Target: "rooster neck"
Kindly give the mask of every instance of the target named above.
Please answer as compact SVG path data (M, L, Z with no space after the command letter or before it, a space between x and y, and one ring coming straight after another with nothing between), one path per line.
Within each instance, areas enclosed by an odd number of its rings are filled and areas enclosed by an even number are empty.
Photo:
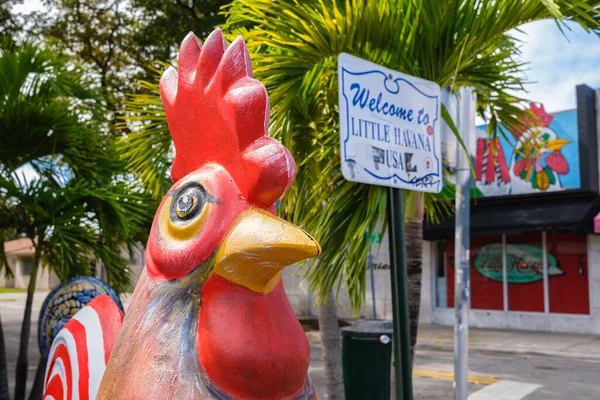
M200 295L203 285L212 269L209 262L197 268L187 276L179 280L158 282L151 279L145 269L137 286L102 382L98 399L145 399L150 398L173 399L225 399L212 391L199 364L196 343L196 333L201 300Z

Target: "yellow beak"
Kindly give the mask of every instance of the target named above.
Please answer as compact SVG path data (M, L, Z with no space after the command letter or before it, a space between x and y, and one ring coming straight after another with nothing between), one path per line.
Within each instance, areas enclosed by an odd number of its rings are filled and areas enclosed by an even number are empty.
M562 139L556 139L549 142L548 143L546 147L549 150L554 151L558 151L562 149L565 145L570 143L571 141L570 140Z
M240 216L217 252L214 271L218 275L222 276L237 284L244 286L256 292L267 293L275 287L280 280L282 268L295 263L319 255L321 251L319 244L307 233L302 229L263 210L253 208L246 211Z

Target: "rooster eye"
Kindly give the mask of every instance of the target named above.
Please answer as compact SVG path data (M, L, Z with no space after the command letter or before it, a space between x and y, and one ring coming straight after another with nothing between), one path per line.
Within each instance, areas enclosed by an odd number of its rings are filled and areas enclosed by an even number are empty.
M206 202L216 203L216 200L199 184L195 182L191 182L182 186L173 195L173 200L170 209L170 218L173 223L178 224L185 224L200 214Z

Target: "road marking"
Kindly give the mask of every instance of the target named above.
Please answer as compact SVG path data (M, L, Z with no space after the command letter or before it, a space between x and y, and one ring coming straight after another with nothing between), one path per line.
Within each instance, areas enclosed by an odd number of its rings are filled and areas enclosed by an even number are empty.
M541 387L541 385L529 383L511 381L507 380L500 380L500 381L490 385L468 396L468 400L518 400L522 399L537 389Z
M454 381L454 373L417 369L413 369L413 374L414 376L430 378ZM500 381L499 379L494 377L474 376L468 376L468 382L470 383L484 385L490 385Z

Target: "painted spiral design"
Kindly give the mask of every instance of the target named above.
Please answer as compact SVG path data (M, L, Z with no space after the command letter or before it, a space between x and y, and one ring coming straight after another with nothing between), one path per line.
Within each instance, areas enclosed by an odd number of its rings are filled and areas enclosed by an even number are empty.
M38 324L38 342L41 353L46 357L54 339L70 319L82 308L98 295L104 294L109 296L114 300L121 310L124 310L118 296L115 292L107 283L93 277L79 276L71 279L55 288L46 298L41 308Z
M123 313L113 300L108 295L99 295L74 315L54 339L49 354L45 375L43 400L94 400L123 319Z

